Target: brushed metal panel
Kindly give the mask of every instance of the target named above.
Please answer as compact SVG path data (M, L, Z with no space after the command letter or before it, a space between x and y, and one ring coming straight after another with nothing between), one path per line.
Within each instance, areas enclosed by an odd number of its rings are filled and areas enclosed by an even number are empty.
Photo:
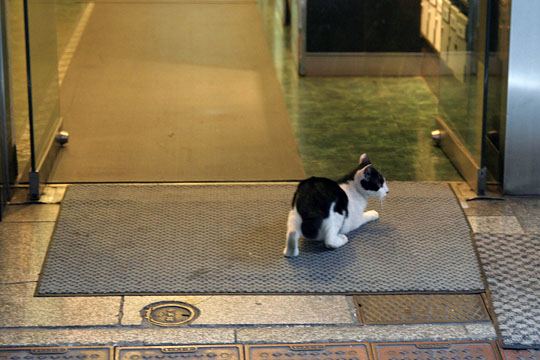
M537 18L540 11L540 2L527 0L513 0L511 4L508 87L505 151L504 188L505 193L515 195L540 194L540 140L540 78L540 23Z

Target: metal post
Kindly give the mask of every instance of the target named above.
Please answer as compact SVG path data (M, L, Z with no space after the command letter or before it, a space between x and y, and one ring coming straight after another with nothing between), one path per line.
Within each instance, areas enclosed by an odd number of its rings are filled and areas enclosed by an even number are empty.
M480 167L478 174L478 184L477 193L481 196L485 195L488 174L487 173L487 128L488 97L489 85L490 48L492 17L492 0L487 0L484 10L485 12L485 22L484 27L485 36L483 40L484 44L483 61L483 85L482 106L481 129L481 140Z
M27 83L28 105L28 115L30 134L31 160L31 170L29 176L29 195L32 200L38 200L40 196L40 183L39 174L37 170L36 159L34 124L33 102L31 62L31 52L29 28L29 19L28 0L23 0L24 14L24 29L25 43L26 61Z

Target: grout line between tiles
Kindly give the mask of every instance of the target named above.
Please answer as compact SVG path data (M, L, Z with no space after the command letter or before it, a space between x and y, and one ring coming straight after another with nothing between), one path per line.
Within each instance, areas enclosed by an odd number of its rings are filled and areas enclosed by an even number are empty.
M122 321L124 316L124 312L125 296L121 296L119 308L118 317L118 325L122 326Z

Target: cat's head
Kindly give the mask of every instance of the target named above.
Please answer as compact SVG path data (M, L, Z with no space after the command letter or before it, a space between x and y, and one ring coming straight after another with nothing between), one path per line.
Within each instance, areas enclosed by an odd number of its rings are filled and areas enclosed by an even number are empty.
M354 175L354 182L358 190L370 196L376 197L382 200L387 195L389 191L386 180L382 174L374 167L366 154L364 152L360 157L358 166Z

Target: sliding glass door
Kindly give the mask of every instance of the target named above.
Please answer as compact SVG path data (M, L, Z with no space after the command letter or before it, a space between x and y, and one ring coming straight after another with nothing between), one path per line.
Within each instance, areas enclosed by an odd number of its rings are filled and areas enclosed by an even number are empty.
M11 106L20 182L30 182L30 196L35 199L39 197L41 183L45 182L55 155L56 146L54 140L61 127L61 120L59 109L58 63L57 52L56 23L56 2L52 0L25 0L23 1L5 1L6 7L10 72Z
M489 0L450 1L444 0L441 12L441 33L444 39L440 53L439 106L437 124L440 130L439 139L442 148L472 188L480 195L484 194L489 176L485 155L487 94L489 55L488 43L491 24L491 5Z

